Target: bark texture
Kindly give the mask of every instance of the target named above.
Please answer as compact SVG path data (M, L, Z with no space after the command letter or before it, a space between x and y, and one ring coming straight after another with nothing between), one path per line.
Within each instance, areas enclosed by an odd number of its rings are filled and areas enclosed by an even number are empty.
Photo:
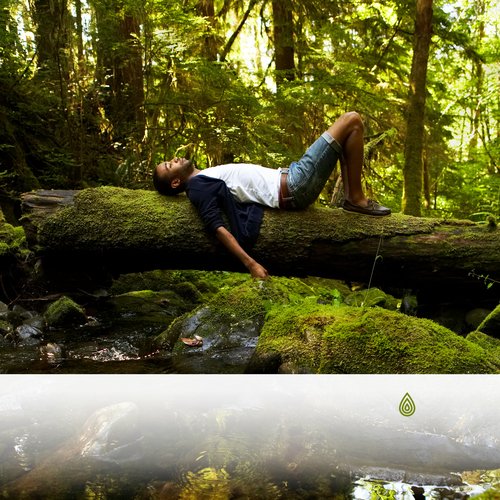
M430 45L432 34L432 18L433 12L432 8L433 0L416 0L416 17L413 50L412 68L411 68L405 152L404 179L403 209L404 213L417 216L421 215L423 177L423 148L427 71Z
M500 267L500 232L495 225L479 224L466 221L417 218L400 214L376 218L347 213L339 209L311 208L304 211L290 212L270 209L266 210L258 242L250 253L272 273L291 276L314 275L368 283L373 272L372 286L394 286L411 289L447 287L450 293L472 292L473 287L486 288L478 275L497 277ZM204 229L195 210L184 195L173 198L162 196L152 191L104 187L78 191L37 191L23 194L24 225L30 247L37 250L45 263L63 269L101 268L114 272L143 271L149 269L199 269L244 270Z
M290 0L273 0L272 7L274 28L273 32L275 53L276 81L278 86L285 81L293 81L295 77L294 46L293 21L293 8Z

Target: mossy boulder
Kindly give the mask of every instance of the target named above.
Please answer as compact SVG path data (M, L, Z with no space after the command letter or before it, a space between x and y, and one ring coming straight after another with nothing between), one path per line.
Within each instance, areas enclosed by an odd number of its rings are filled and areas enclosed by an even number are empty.
M156 270L144 272L124 274L114 280L109 292L114 295L118 295L130 292L144 290L161 291L168 290L173 292L196 305L216 294L222 287L229 286L235 286L247 280L249 274L223 272L219 271L173 270Z
M250 278L246 275L236 275L243 278L240 283L234 277L234 273L228 273L229 281L222 282L218 293L194 310L177 319L171 327L157 337L157 345L166 348L173 345L181 334L185 336L192 334L196 331L198 335L205 334L212 330L220 331L221 327L251 319L262 320L269 310L276 305L300 303L305 297L310 297L319 302L328 304L339 303L343 302L343 293L350 292L344 283L334 280L315 278L306 278L302 279L278 277L272 277L265 281L257 281ZM203 320L193 320L202 316Z
M484 333L495 337L500 338L500 303L482 322L477 329L479 331Z
M299 304L306 296L321 303L341 303L344 297L338 289L343 287L348 290L344 285L333 280L321 280L310 278L303 279L272 277L265 281L257 281L247 277L244 282L236 286L223 286L220 292L207 302L174 321L169 328L156 337L156 346L172 351L172 358L177 370L185 372L206 372L220 371L221 363L225 365L225 372L240 372L245 370L254 350L268 311L283 304ZM194 338L195 335L203 339L203 344L196 347L187 347L179 338Z
M111 321L125 321L128 323L136 322L140 324L157 324L167 326L177 317L193 309L196 306L190 300L186 300L175 292L170 290L157 291L149 290L137 290L111 297L108 303L107 314Z
M179 317L205 303L222 290L228 289L238 285L248 280L248 274L222 272L184 271L157 270L148 272L124 274L115 280L110 290L112 295L109 300L110 308L108 312L112 317L114 322L118 318L129 323L136 321L143 323L157 324L167 328L175 318Z
M44 315L45 324L49 327L57 328L67 326L73 326L85 324L87 319L84 309L71 299L69 297L63 296L49 306Z
M300 306L276 308L270 313L262 331L250 369L259 372L275 372L285 365L287 371L317 373L491 373L499 373L500 363L494 353L472 342L429 320L406 316L400 313L379 308L340 307L321 305L306 299Z

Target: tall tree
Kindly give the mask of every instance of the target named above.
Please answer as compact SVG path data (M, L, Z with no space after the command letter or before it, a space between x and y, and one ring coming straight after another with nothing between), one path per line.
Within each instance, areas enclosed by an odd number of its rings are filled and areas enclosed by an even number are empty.
M481 97L483 93L484 79L485 77L482 57L475 51L472 52L472 83L475 87L475 94L471 103L472 107L471 125L471 129L469 145L469 158L474 158L476 155L476 148L478 147L481 130L482 101ZM474 30L475 46L480 48L484 42L485 34L485 24L484 20L485 12L485 2L480 0L475 3L475 13L477 17L477 25Z
M96 79L103 89L108 89L103 94L104 107L108 118L112 125L112 134L115 141L123 142L131 136L140 141L144 134L145 121L144 112L144 94L142 60L142 53L138 40L140 40L140 22L138 10L132 10L129 4L120 0L94 0L95 17L97 30L96 37L96 50L97 56Z
M203 50L202 52L208 61L217 61L218 43L215 29L216 29L215 7L214 0L198 0L196 8L200 16L205 18L207 22L206 31L204 39Z
M36 26L36 32L35 36L40 77L48 80L49 86L51 81L58 84L62 106L66 107L67 92L70 76L70 60L68 56L70 43L70 18L67 0L35 0L33 13Z
M416 16L413 49L412 65L410 78L406 136L404 154L405 154L403 200L402 207L405 214L420 216L421 212L423 179L423 152L427 71L430 45L432 33L432 7L433 0L416 0Z
M275 55L276 81L278 86L285 81L291 81L295 78L294 43L293 14L293 9L292 0L272 0L273 24L273 31Z

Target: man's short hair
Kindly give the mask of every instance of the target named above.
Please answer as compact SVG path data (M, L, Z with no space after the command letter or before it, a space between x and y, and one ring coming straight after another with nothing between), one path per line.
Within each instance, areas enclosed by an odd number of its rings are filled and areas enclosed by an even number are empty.
M185 183L181 183L180 185L175 188L171 186L171 182L168 175L159 176L157 168L155 168L153 174L153 183L155 188L160 194L165 195L173 196L179 194L185 190Z

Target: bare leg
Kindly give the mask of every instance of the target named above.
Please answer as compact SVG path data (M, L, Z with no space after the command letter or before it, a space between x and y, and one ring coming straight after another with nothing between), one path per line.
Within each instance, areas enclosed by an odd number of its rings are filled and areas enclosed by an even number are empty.
M344 157L341 161L341 170L344 187L345 197L349 202L359 206L366 206L368 201L363 191L361 181L361 176L363 165L363 161L364 143L363 139L364 129L363 123L358 113L354 112L350 112L341 116L333 125L329 127L328 132L342 147Z

